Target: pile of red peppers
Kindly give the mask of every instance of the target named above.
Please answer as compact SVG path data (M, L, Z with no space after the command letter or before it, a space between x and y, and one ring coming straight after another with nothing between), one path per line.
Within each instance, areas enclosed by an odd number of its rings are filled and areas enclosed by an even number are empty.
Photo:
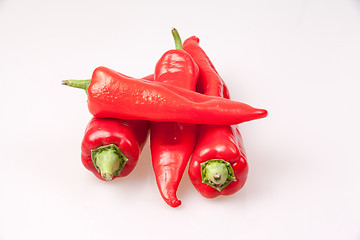
M93 117L87 125L81 146L81 157L83 165L100 179L108 181L129 175L135 167L150 131L150 144L152 163L159 192L166 203L172 207L178 207L181 203L176 193L187 164L190 181L200 194L207 198L233 194L241 189L246 182L248 171L248 165L241 135L237 127L239 123L266 117L268 111L255 108L243 103L230 100L228 89L204 50L200 47L198 38L193 36L182 42L176 29L172 29L176 49L165 52L156 64L154 74L140 79L133 78L105 67L96 67L90 80L64 80L62 84L83 89L87 92L88 108Z

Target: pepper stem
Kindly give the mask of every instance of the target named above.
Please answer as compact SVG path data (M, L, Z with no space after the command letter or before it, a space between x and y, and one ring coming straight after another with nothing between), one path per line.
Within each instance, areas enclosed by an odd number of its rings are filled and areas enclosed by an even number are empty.
M207 161L203 163L201 163L201 170L202 182L214 188L219 191L220 191L233 181L235 178L234 172L232 167L231 164L223 160L219 159L213 159Z
M62 83L64 85L72 87L84 89L87 93L87 90L91 82L91 79L87 80L75 80L69 79L71 80L63 80Z
M175 43L175 45L176 49L181 50L183 49L182 42L180 36L178 32L175 28L172 28L172 33Z
M120 149L115 145L113 144L109 144L111 145L102 146L98 148L91 150L91 157L94 165L103 178L104 180L109 181L113 179L113 177L119 174L128 160L122 153Z

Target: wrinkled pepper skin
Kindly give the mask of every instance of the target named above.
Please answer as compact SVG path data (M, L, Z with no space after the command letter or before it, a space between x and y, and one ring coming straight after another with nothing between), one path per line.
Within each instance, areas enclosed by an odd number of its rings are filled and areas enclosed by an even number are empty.
M207 198L213 198L222 195L230 195L240 190L244 185L246 181L248 172L248 166L242 138L237 126L233 125L199 125L198 140L189 164L188 174L192 183L201 195ZM230 98L228 89L203 49L199 45L199 39L194 36L187 39L183 44L184 50L190 54L199 67L199 78L196 90L206 95L223 97L224 98ZM201 164L214 159L219 159L223 160L231 165L235 178L227 185L221 189L217 189L205 182L201 171Z
M87 125L81 146L81 157L83 165L97 177L102 180L104 180L102 176L95 167L91 155L91 151L100 147L112 144L116 145L121 150L122 154L126 156L128 160L118 175L114 175L113 178L124 177L130 174L135 167L148 135L149 131L149 124L147 121L135 120L123 120L107 118L99 118L93 117Z
M196 142L196 125L185 123L163 122L151 122L150 145L152 159L152 163L158 188L162 197L167 204L172 207L178 207L181 203L176 194L179 184L192 153ZM195 91L199 71L197 66L189 54L183 50L177 49L166 52L157 63L155 69L155 82L162 82L171 85Z
M189 54L183 50L178 49L174 49L168 51L160 58L155 67L154 77L154 81L157 82L166 83L173 86L193 91L196 89L196 85L199 73L199 69L195 62Z
M79 87L86 89L88 94L88 106L90 113L96 117L103 118L133 119L163 122L177 122L199 124L213 124L224 125L235 124L265 117L268 111L261 109L257 109L243 103L217 97L203 95L186 89L175 87L165 83L153 82L131 78L105 67L98 67L94 71L91 79L85 87ZM62 84L70 86L77 87L79 80L65 80Z

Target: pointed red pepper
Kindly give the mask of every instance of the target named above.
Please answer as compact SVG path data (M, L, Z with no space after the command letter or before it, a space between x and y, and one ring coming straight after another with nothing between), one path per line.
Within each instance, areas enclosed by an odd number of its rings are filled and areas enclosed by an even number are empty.
M217 97L204 95L185 89L175 87L165 83L153 82L132 78L119 73L113 70L103 67L99 67L94 70L91 80L66 80L62 82L65 85L85 89L88 97L88 106L89 110L95 117L104 118L132 119L162 122L177 122L199 124L215 124L224 125L235 124L265 117L268 111L261 109L257 109L243 103Z
M151 122L150 147L151 148L152 162L156 180L159 191L165 202L172 207L178 207L181 203L176 194L179 184L195 145L196 139L196 125L185 123L163 122ZM189 54L183 50L181 40L176 29L172 29L176 45L176 50L170 50L165 53L156 64L154 81L166 83L175 86L195 91L199 71L197 66Z
M248 165L241 135L235 125L222 126L214 125L198 125L199 130L197 143L189 164L188 172L191 182L201 195L207 198L213 198L219 195L228 195L233 194L241 189L246 182L248 171ZM199 44L199 39L195 36L187 39L183 44L184 50L190 54L199 67L199 76L197 90L206 95L223 97L224 98L229 98L229 93L226 86L208 57Z

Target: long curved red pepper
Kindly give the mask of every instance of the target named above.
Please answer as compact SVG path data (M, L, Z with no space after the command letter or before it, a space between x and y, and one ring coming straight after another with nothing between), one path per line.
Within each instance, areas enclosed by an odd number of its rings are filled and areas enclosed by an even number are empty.
M241 135L236 126L199 125L199 130L197 143L189 164L188 172L191 182L201 195L207 198L213 198L219 195L229 195L234 193L241 189L246 182L248 171L248 165ZM224 82L219 75L207 55L199 45L199 39L194 36L187 39L183 44L184 48L193 58L199 67L198 91L207 95L229 98L228 90Z
M150 130L150 145L152 158L152 162L156 180L159 191L165 202L172 207L178 207L181 203L176 194L179 184L195 145L196 139L196 125L185 123L163 122L151 122ZM181 40L176 30L172 29L176 44L176 50L170 50L165 53L156 64L155 71L155 77L154 81L166 83L175 86L195 91L199 71L197 66L189 54L182 49Z
M235 124L265 117L268 111L261 109L257 109L243 103L217 97L203 95L192 91L172 86L165 83L153 82L132 78L105 67L99 67L94 70L91 80L66 80L62 82L65 85L86 89L88 97L88 106L89 110L95 117L106 118L132 119L165 122L178 122L200 124L213 124L224 125Z
M124 177L130 174L136 165L140 154L142 150L147 137L148 136L149 122L140 120L123 120L107 118L99 118L93 117L87 125L81 146L81 157L83 165L89 170L95 174L99 179L108 181L118 177Z
M220 76L209 58L203 49L199 45L199 40L196 36L192 36L185 40L183 45L185 50L191 55L196 62L199 67L199 75L201 76L197 84L197 92L211 96L217 96L222 97L228 99L230 98L229 92L223 80Z

